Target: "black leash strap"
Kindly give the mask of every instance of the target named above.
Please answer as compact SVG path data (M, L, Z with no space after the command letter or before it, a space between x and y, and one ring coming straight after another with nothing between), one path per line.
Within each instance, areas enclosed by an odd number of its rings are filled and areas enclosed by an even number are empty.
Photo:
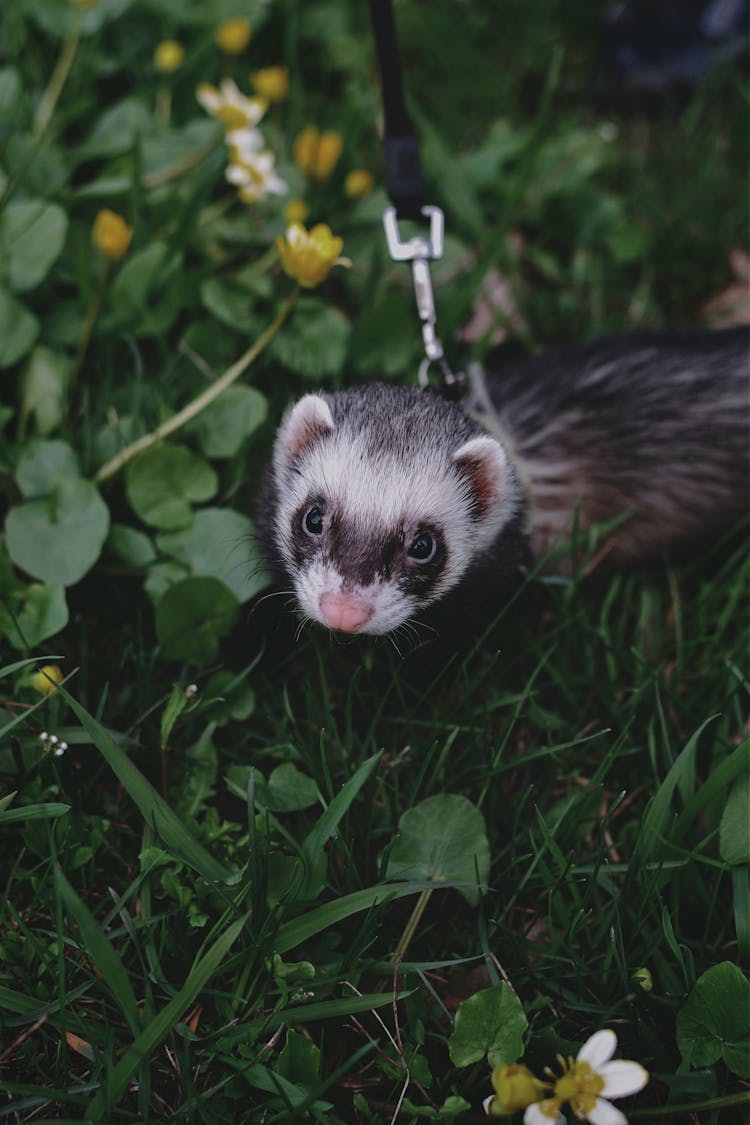
M421 386L430 387L430 367L438 365L442 378L442 393L455 399L463 393L465 382L463 375L454 373L448 364L436 328L436 317L429 263L443 255L444 215L439 207L426 204L418 140L405 106L401 64L391 0L370 0L371 19L381 80L384 117L384 146L386 189L392 204L384 213L383 221L388 249L393 261L411 261L417 307L422 327L425 357L419 367L418 378ZM401 219L429 221L429 235L402 240L398 224Z
M405 104L402 77L402 68L391 0L370 0L371 19L381 80L384 120L384 155L387 192L399 218L419 219L424 201L424 188L418 140Z

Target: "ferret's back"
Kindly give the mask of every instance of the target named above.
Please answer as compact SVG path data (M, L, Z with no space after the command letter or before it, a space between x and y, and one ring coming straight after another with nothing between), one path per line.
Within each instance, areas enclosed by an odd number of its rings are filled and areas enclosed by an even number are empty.
M685 333L642 333L606 338L502 367L488 379L488 388L502 427L512 445L528 489L531 540L534 553L543 552L565 533L575 509L579 526L605 522L627 511L628 517L611 540L612 558L623 560L657 556L739 521L747 514L750 491L750 366L748 329L743 328Z

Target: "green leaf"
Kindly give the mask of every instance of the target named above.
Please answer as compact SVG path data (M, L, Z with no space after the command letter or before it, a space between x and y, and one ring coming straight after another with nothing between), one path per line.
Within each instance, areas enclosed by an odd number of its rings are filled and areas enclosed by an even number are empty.
M203 990L220 966L245 925L245 919L241 918L229 926L207 951L196 959L184 984L174 997L154 1018L136 1039L108 1076L106 1092L109 1106L118 1100L127 1088L129 1080L144 1060L150 1057L156 1047L174 1027L176 1023ZM105 1110L104 1093L99 1093L90 1104L84 1117L88 1120L100 1120Z
M750 863L750 772L746 771L736 781L728 799L720 822L719 851L722 859L731 865L746 864Z
M386 294L382 299L365 306L356 321L355 334L357 345L352 361L356 371L380 378L392 377L408 369L409 364L413 364L418 342L413 311L403 299L403 293Z
M61 586L46 584L32 584L25 588L21 604L12 615L7 604L0 603L0 632L6 636L13 647L20 650L33 649L46 639L57 633L67 625L69 617L64 590Z
M721 1057L730 1070L745 1078L750 1077L750 982L732 962L724 961L707 970L695 983L684 1006L677 1016L677 1044L685 1062L692 1067L712 1066Z
M74 451L68 443L61 441L49 441L37 440L29 443L25 448L18 462L15 478L19 488L25 499L33 499L49 496L54 493L60 481L65 478L79 479L80 475L77 459Z
M151 110L145 102L134 97L130 97L96 115L94 119L95 123L85 142L74 154L77 160L89 160L94 157L109 157L126 152L132 148L138 137L148 132L152 125L153 119Z
M108 302L114 326L130 328L138 337L161 334L168 329L179 310L182 262L182 256L172 252L166 243L155 241L129 255L122 265L111 286Z
M121 562L127 566L139 569L147 568L156 558L156 553L150 538L142 532L123 524L112 524L106 543L106 548Z
M90 911L58 868L55 873L56 888L68 912L76 921L82 936L82 949L93 961L124 1016L133 1035L137 1035L140 1029L139 1010L130 979L115 948L106 936Z
M66 214L58 205L38 200L27 200L8 204L0 215L0 278L6 280L11 290L17 293L28 291L40 284L61 252L65 239L68 223Z
M0 369L10 367L30 351L37 339L40 328L37 318L32 314L4 288L0 287Z
M208 705L208 717L220 726L232 720L244 721L249 718L255 708L255 694L246 681L246 672L236 674L228 669L220 669L207 682L203 691L204 703ZM241 796L246 797L247 789L247 778L245 778L245 787Z
M269 583L269 577L262 567L256 550L252 523L248 518L231 509L209 508L197 512L190 526L183 530L159 535L156 540L160 550L187 566L193 575L217 577L233 592L240 603L246 602Z
M18 104L22 88L20 72L14 67L2 67L0 71L0 120L15 119L18 114Z
M63 421L70 370L70 363L67 357L41 345L34 349L23 371L20 382L20 415L22 427L29 417L33 417L36 430L43 437L59 428Z
M453 883L470 905L476 905L489 876L490 856L483 815L467 798L457 795L444 794L428 798L402 815L399 822L399 832L389 856L386 878L421 879Z
M89 571L98 558L109 528L109 511L95 486L87 480L62 478L51 497L32 500L11 508L6 521L6 542L9 554L16 565L34 577L54 585L69 586L75 584Z
M265 421L269 406L264 395L254 387L230 386L221 394L217 400L200 413L189 429L195 433L202 452L208 458L217 459L230 458L238 452L246 438Z
M175 562L164 561L155 563L149 567L148 574L144 583L144 590L154 605L156 604L170 587L188 576L187 569Z
M167 746L173 728L177 720L188 703L188 699L183 688L178 684L174 684L161 719L160 738L162 748Z
M403 1111L415 1117L442 1122L448 1121L457 1116L471 1110L471 1104L463 1098L457 1095L450 1095L440 1108L436 1108L426 1105L419 1105L411 1101L408 1097L404 1099L402 1105Z
M481 1060L486 1055L490 1066L515 1063L523 1052L523 1034L527 1026L527 1019L520 1002L512 988L504 981L493 987L476 993L460 1004L455 1017L455 1029L448 1042L450 1057L455 1066L464 1067Z
M224 882L230 879L228 871L193 838L169 806L115 742L112 736L62 685L58 690L75 713L92 742L103 756L141 813L146 823L151 826L176 858L189 864L209 881Z
M308 776L299 771L294 763L288 762L280 765L273 770L266 784L256 773L255 796L256 806L278 812L296 811L309 807L319 802L318 785ZM245 794L248 789L245 784Z
M288 369L304 377L315 380L336 375L341 371L346 357L351 329L351 324L341 312L317 299L309 297L300 301L294 316L273 339L268 348L268 354Z
M234 331L252 337L258 336L264 327L263 322L255 310L254 294L245 287L236 283L232 280L222 280L210 277L201 284L200 293L202 304L216 319Z
M316 1086L320 1077L320 1049L307 1037L289 1028L287 1032L285 1044L279 1055L278 1062L278 1073L291 1082L305 1090L310 1090Z
M218 487L218 480L215 472L207 463L182 446L160 445L145 452L129 465L126 474L126 491L129 502L136 513L145 523L163 530L174 530L188 526L193 519L191 504L204 502L212 498Z
M224 583L213 577L189 577L172 584L156 604L156 632L165 658L206 665L216 658L220 639L233 627L240 606L235 596Z

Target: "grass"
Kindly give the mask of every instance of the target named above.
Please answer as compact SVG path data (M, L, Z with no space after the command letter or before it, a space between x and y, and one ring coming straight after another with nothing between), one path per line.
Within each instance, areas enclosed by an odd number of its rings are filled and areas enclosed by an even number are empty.
M274 598L253 607L238 599L234 628L206 632L205 660L165 660L154 604L188 572L160 550L165 529L142 520L119 476L104 491L111 520L133 534L125 554L107 544L66 592L66 621L25 646L2 617L5 724L0 742L0 814L0 1121L218 1122L484 1120L480 1102L492 1089L484 1047L470 1064L455 1061L455 1011L474 994L508 981L527 1018L523 1059L537 1074L604 1025L617 1030L620 1055L646 1065L653 1080L626 1111L633 1120L742 1121L748 1084L727 1045L742 1052L742 1012L700 980L722 963L750 965L750 884L741 824L748 777L747 546L735 538L716 543L678 569L591 582L535 576L472 645L399 656L386 641L339 641L308 630L300 638ZM139 272L114 266L71 401L61 395L54 362L30 396L29 351L3 368L3 506L20 506L18 468L35 438L64 442L88 479L125 444L155 429L243 354L282 304L284 282L266 259L285 199L242 210L224 186L220 136L207 160L161 183L159 172L185 157L183 124L197 130L194 84L232 71L245 90L248 68L282 60L290 66L291 98L268 125L284 176L343 237L354 267L308 299L248 375L267 412L232 452L212 455L195 431L186 441L215 468L218 507L248 512L283 403L318 381L333 386L374 376L410 379L419 346L407 278L385 265L377 195L353 205L342 194L343 171L316 188L302 182L289 157L292 136L309 118L342 131L348 165L378 166L371 50L363 12L327 2L253 9L254 36L247 60L220 60L212 28L229 11L206 4L177 17L167 0L96 9L41 143L31 150L26 135L64 36L67 10L51 3L2 12L0 31L20 78L25 118L0 109L7 206L32 197L55 200L68 217L64 248L38 285L12 294L35 317L47 352L72 361L99 276L89 248L89 222L99 205L116 206L136 228L133 255L163 241L169 255ZM431 189L445 210L451 242L436 275L440 328L446 340L466 321L488 268L500 263L522 317L511 334L521 349L643 325L690 325L710 298L730 284L728 251L745 243L746 104L737 70L716 71L686 98L654 108L595 93L597 5L564 9L508 3L502 29L493 8L411 3L398 6L403 53ZM103 114L135 91L149 112L128 142L97 149L90 136ZM174 78L165 122L165 80L146 65L157 39L174 33L189 46L184 70ZM482 815L490 862L484 878L456 804L422 805L441 795L466 798ZM2 549L0 579L4 604L33 624L26 577ZM685 1014L694 991L714 1012L703 1055L685 1036ZM27 657L65 667L65 688L44 699L33 690ZM392 878L408 838L415 871ZM410 837L409 814L425 814L422 839ZM438 859L441 841L457 826L458 843ZM59 757L42 730L69 744Z

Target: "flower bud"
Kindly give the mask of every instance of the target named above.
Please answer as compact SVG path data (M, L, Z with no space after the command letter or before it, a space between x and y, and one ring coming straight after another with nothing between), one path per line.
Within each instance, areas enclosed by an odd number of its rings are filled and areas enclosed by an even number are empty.
M372 191L374 179L372 174L369 170L363 169L353 169L347 174L344 185L345 194L349 197L355 199L361 198L367 195Z
M289 201L284 207L283 214L285 220L287 224L296 223L304 223L309 215L309 208L306 202L302 199L297 198Z
M185 51L181 44L174 40L163 40L155 47L153 58L155 66L162 73L170 73L179 68L184 59Z
M242 53L247 47L251 37L251 24L244 18L238 17L221 22L216 31L216 41L221 50L230 55L237 55Z
M102 209L97 214L92 229L92 241L99 251L110 261L118 261L124 256L128 249L132 238L133 230L120 215L108 209Z
M319 182L327 180L332 173L342 153L343 143L341 136L333 131L320 132L316 126L308 125L298 135L293 144L293 157L296 165L302 173Z
M250 76L253 87L257 94L270 103L281 102L288 96L289 80L288 68L284 66L269 66L251 72Z

